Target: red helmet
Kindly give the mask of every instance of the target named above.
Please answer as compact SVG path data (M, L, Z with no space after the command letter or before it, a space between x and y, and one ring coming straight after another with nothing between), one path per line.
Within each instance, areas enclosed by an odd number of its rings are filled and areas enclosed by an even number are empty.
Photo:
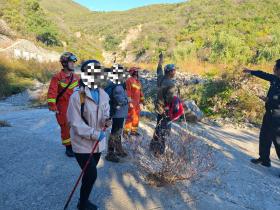
M137 74L140 69L141 68L136 67L131 67L128 71L131 76L133 76L136 72Z

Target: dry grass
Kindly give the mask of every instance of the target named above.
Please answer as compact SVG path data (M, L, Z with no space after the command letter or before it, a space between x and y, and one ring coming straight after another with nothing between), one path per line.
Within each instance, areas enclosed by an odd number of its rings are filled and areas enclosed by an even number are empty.
M12 94L15 94L20 92L27 88L32 88L36 80L42 83L47 83L50 79L53 74L60 69L59 63L39 63L34 61L14 60L9 59L3 56L4 57L0 57L0 98L8 96Z
M133 137L126 141L125 142L125 147L140 169L140 172L144 174L148 183L154 186L162 186L175 183L182 180L190 180L198 177L203 172L207 171L213 167L212 148L208 145L197 139L189 134L188 135L184 129L180 131L174 131L166 142L166 149L164 154L156 158L149 150L149 146L150 140L145 138L141 139Z
M193 59L184 60L177 62L170 60L165 61L164 64L173 63L175 63L177 67L177 70L180 72L199 75L223 75L221 74L226 73L230 70L235 69L240 73L241 73L244 67L250 68L253 69L267 71L265 72L271 73L274 65L274 63L265 63L265 64L237 66L224 64L214 64L207 62L203 62L197 59L191 58ZM136 66L146 70L155 71L157 67L157 63L151 63L153 62L149 63L132 63L126 64L126 67L131 67Z
M213 64L205 62L202 62L198 60L194 59L189 59L191 60L187 60L181 61L177 63L178 69L179 71L188 73L201 75L212 74L220 75L229 71L229 70L236 69L236 71L241 73L244 67L245 67L258 70L263 70L267 72L271 73L273 68L274 63L269 63L256 65L240 66L242 65L237 66L224 64Z

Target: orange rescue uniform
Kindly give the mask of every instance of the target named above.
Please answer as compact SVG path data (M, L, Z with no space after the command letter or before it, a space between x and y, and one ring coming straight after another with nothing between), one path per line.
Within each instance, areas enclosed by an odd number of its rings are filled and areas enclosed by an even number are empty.
M71 80L71 76L72 74L68 75L63 70L52 77L49 88L47 97L49 109L54 111L58 111L58 114L56 114L56 118L58 123L60 126L61 130L61 134L62 144L66 146L71 145L70 134L70 130L67 122L67 118L66 116L69 100L73 92L73 89L79 85L79 76L74 74L73 74L73 78L71 84L59 99L57 101L57 97L62 90L65 89Z
M142 91L142 87L140 81L132 77L131 77L127 79L126 84L126 89L128 98L130 102L129 111L128 109L128 114L125 125L125 131L128 132L137 132L138 128L140 112L140 103L143 103L144 101L144 95Z

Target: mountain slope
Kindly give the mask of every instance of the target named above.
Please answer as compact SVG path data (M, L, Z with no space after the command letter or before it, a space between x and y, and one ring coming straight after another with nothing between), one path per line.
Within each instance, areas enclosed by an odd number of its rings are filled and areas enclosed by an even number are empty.
M101 58L101 51L116 51L123 60L128 56L132 55L135 62L155 62L159 51L164 51L171 60L178 62L184 62L190 60L196 60L202 63L234 65L239 64L265 64L273 62L280 55L280 25L279 20L280 2L275 0L190 0L184 3L163 5L153 5L121 12L93 12L69 0L62 0L58 1L52 0L11 0L17 2L39 2L40 6L45 13L45 18L51 22L50 27L56 29L56 37L65 44L64 49L76 51L83 59L93 55ZM133 41L122 51L119 45L126 37L130 30L137 28L140 24L142 29L137 39ZM57 50L63 50L59 46Z

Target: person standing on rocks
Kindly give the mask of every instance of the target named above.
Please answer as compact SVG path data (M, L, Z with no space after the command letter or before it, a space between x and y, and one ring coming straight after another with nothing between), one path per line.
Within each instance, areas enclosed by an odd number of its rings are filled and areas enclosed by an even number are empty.
M278 61L277 59L273 71L275 73L271 74L257 70L257 71L246 68L243 71L244 73L252 75L260 78L270 82L270 87L266 98L265 107L266 112L265 112L260 132L259 143L259 159L251 159L251 162L255 164L262 164L263 166L270 167L271 165L270 154L270 150L272 143L274 144L278 158L280 159L280 58Z
M128 98L126 92L124 88L125 77L122 76L125 75L125 70L122 65L115 64L111 69L110 73L107 87L105 89L110 98L110 116L112 119L112 125L111 134L108 141L108 152L105 158L107 161L116 162L120 161L119 157L126 157L127 155L122 146L121 138L124 126L124 122L127 117L128 113Z
M124 134L126 137L129 133L131 135L137 136L141 135L138 133L138 129L140 114L140 104L144 104L144 95L142 91L142 86L139 80L139 68L135 67L131 67L128 71L131 77L126 80L126 90L128 98L129 104L128 114L125 125Z
M175 84L174 78L176 73L176 68L174 64L167 64L164 68L164 75L163 72L163 67L162 69L163 61L163 54L160 52L158 65L157 70L157 85L158 89L157 98L155 106L156 112L158 113L157 118L157 123L153 137L150 144L150 149L155 155L159 155L164 153L165 149L165 144L166 138L170 135L171 129L171 120L169 115L170 109L169 111L170 106L166 106L175 102L174 109L178 109L178 110L172 110L172 112L178 112L179 110L179 105L180 101L178 97L179 91Z
M103 76L100 63L95 60L88 60L81 65L81 84L79 89L77 88L71 97L70 100L67 112L67 116L70 129L72 144L76 159L81 169L85 167L86 163L89 159L90 155L95 144L99 141L97 148L94 152L92 157L83 175L81 188L80 189L80 199L77 206L78 210L94 210L99 208L97 206L89 201L89 196L92 190L94 184L97 178L97 166L101 156L101 152L105 151L106 145L106 134L105 129L111 126L109 98L108 94L103 90L101 85Z
M55 112L57 121L61 129L61 135L62 143L66 148L65 154L69 157L73 157L74 155L71 144L69 129L67 122L66 112L68 107L69 99L73 92L73 90L79 83L79 76L73 73L75 66L73 65L77 62L77 58L72 52L66 52L61 55L60 60L63 69L52 77L48 91L47 98L49 110Z

